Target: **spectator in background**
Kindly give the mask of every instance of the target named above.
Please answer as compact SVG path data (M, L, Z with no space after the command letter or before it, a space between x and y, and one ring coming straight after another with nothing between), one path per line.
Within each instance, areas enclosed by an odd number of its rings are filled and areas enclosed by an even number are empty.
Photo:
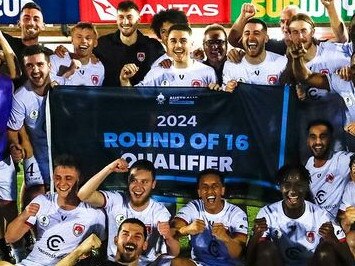
M338 217L341 223L341 225L347 237L347 242L355 259L355 155L353 154L350 158L350 162L349 164L351 180L346 186L343 193L341 203L339 208Z
M50 55L51 69L50 77L52 82L54 81L59 85L74 85L97 86L101 86L104 79L104 65L100 62L92 63L92 51L97 45L98 34L96 28L92 23L84 22L80 22L74 26L71 31L72 42L74 49L74 53L65 53L64 57L60 57L57 55Z
M223 176L220 172L214 169L207 169L199 173L198 178L198 187L197 191L200 199L191 201L179 210L172 222L176 237L189 236L191 241L191 259L183 258L176 258L172 261L172 265L179 265L183 266L188 265L212 265L216 266L241 265L241 259L247 239L247 230L248 226L246 213L238 207L229 203L223 199L225 189Z
M124 219L129 218L138 218L145 224L148 229L148 247L140 258L140 265L148 265L157 259L160 254L168 252L170 255L177 256L180 250L179 242L173 238L169 224L170 214L164 205L151 199L150 195L156 184L154 165L150 161L144 160L138 160L130 167L128 178L128 188L129 196L117 191L109 191L97 190L107 176L113 173L124 172L128 172L127 163L124 159L117 159L105 167L94 176L87 181L78 192L78 197L82 200L96 207L104 208L108 216L108 236L107 259L114 262L117 248L114 242L114 238L117 234L117 230Z
M21 214L13 221L8 226L5 237L8 243L13 243L22 237L32 226L36 226L36 230L38 237L32 252L19 264L28 266L33 265L55 265L62 258L72 251L85 239L93 233L97 234L101 240L105 240L105 216L102 210L94 209L89 205L80 201L77 195L80 179L80 167L76 160L70 155L60 155L54 161L54 166L53 179L56 193L52 194L40 195L34 198Z
M203 50L206 55L207 59L203 63L213 68L215 71L217 77L218 85L222 87L223 80L222 73L223 75L223 70L225 63L227 59L227 45L228 47L227 36L224 27L218 24L213 24L206 27L204 32L203 45Z
M143 35L137 28L140 20L139 9L137 5L133 2L128 0L119 3L118 6L117 20L118 30L114 33L102 36L98 39L98 45L94 50L95 55L101 60L105 68L105 79L103 85L106 86L121 86L119 78L120 72L125 64L135 64L139 69L131 81L133 85L134 85L141 81L150 69L151 66L155 60L165 53L163 46L156 40Z
M320 120L315 120L310 122L307 129L308 133L307 141L307 145L312 155L308 160L305 167L310 172L311 180L310 189L315 202L320 207L328 211L335 217L337 215L344 189L349 180L349 160L352 153L341 151L334 152L333 147L333 126L328 121Z
M177 24L184 24L188 25L188 20L186 14L182 11L175 9L169 9L165 10L162 10L154 15L151 23L151 27L156 35L161 41L167 50L168 38L168 33L171 26ZM152 64L152 68L158 66L163 60L168 59L171 61L171 56L167 53L165 53ZM169 66L170 68L170 63Z
M267 26L262 20L255 18L251 18L245 25L243 32L242 41L244 49L246 53L241 62L237 64L227 61L224 66L223 73L223 85L226 91L231 92L237 87L238 82L242 82L251 84L274 85L278 85L281 73L284 71L287 63L287 58L283 56L265 50L265 44L268 42L269 38L267 34Z
M196 87L205 87L216 83L216 76L215 72L212 68L201 63L193 59L191 59L190 54L192 50L192 30L187 24L176 24L171 26L168 33L168 41L167 48L168 54L170 54L173 60L171 68L165 69L161 66L153 68L149 71L142 81L137 84L137 86L173 86ZM137 74L140 68L135 64L126 64L122 69L120 74L121 86L130 86L134 84L131 81Z
M303 165L285 165L277 173L276 180L279 185L283 200L274 203L261 208L255 220L253 231L254 232L248 243L247 254L247 261L248 265L276 266L283 265L315 265L320 266L325 265L329 266L348 265L352 265L352 260L351 255L345 241L345 235L340 226L334 222L334 218L328 212L316 205L306 200L311 180L309 173Z

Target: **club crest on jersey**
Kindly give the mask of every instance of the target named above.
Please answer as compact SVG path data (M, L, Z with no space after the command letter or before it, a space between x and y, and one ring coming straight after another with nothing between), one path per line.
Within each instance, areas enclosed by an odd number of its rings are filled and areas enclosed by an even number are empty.
M138 51L137 56L138 61L143 62L145 59L145 53L143 52L139 52Z
M116 214L115 221L118 227L126 217L122 214L118 214L117 216Z
M99 76L97 75L91 75L91 80L93 85L97 86L99 82Z
M200 80L192 80L191 85L193 87L202 87L203 82Z
M39 224L44 227L48 226L50 222L49 217L45 215L41 215L40 217L39 215L38 221L39 219Z
M168 80L163 80L160 85L163 86L170 86L170 84Z
M306 238L309 243L314 243L315 239L315 232L313 231L310 231L306 232Z
M321 69L319 72L323 74L329 74L329 69Z
M333 182L335 178L333 174L331 173L327 175L326 178L326 182L330 183L334 183Z
M276 84L278 80L278 76L276 75L268 75L267 79L268 83L268 84L273 85L275 85Z
M73 227L73 234L78 237L78 236L82 235L85 229L85 226L81 224L75 223Z
M31 114L29 115L31 119L37 119L39 115L39 111L37 110L33 110L29 113Z

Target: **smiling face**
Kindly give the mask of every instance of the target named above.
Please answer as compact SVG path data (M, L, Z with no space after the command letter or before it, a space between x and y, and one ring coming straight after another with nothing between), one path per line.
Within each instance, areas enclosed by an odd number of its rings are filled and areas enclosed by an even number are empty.
M57 166L54 170L53 176L55 188L58 194L58 197L64 199L68 197L70 195L74 194L76 195L78 189L78 185L80 173L78 171L75 167L63 166Z
M183 64L188 62L190 58L190 53L192 50L192 42L190 34L186 31L178 30L172 30L169 34L168 39L168 43L167 47L168 53L174 60L177 63Z
M126 37L128 37L132 35L132 34L136 32L140 19L140 17L138 11L134 9L128 9L127 11L119 10L118 9L117 18L117 22L118 28L122 35Z
M224 196L225 188L221 181L220 177L218 175L214 174L206 174L201 177L198 186L198 194L204 203L205 210L210 213L213 214L219 213L223 208L224 206L224 202L222 198Z
M309 190L309 185L306 180L301 178L300 174L294 171L289 174L280 184L280 188L283 198L283 205L285 214L290 217L296 214L296 216L303 214L304 208L304 204L305 198Z
M124 223L118 235L114 240L117 247L116 261L125 263L129 263L134 261L138 259L141 253L146 250L147 246L147 242L145 241L144 234L144 229L140 225L133 223Z
M263 29L263 25L259 23L247 23L244 28L242 38L242 42L244 49L246 53L249 57L257 57L261 55L265 50L265 44L268 40L268 36L266 32Z
M28 56L24 56L24 61L23 61L25 68L27 76L28 77L33 88L34 89L40 89L46 86L49 82L50 64L47 60L48 60L44 54L42 53L38 53L40 54L36 54Z
M83 58L90 57L95 46L96 48L97 44L97 37L95 33L92 29L86 28L75 28L72 34L72 43L74 47L74 53L80 57L81 58Z
M145 207L147 203L148 204L151 191L155 188L156 182L153 178L152 174L150 171L146 170L137 170L137 168L133 168L130 172L128 183L129 182L130 203L132 207L141 208Z
M43 17L42 13L38 10L33 8L25 8L22 12L20 16L19 25L21 29L21 33L22 37L25 41L36 39L37 39L41 31L44 30L44 26Z
M204 37L203 48L208 60L212 63L222 62L225 58L227 53L227 41L224 32L220 30L211 30L206 33Z
M321 160L325 160L328 158L331 146L331 134L329 131L327 126L325 125L319 124L321 125L315 125L309 128L308 136L307 141L307 145L315 159Z

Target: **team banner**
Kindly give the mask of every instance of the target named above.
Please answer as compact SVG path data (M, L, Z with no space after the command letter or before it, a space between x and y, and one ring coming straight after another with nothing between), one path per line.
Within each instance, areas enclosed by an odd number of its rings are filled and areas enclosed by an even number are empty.
M188 0L187 1L175 0L164 1L158 0L136 0L135 3L140 7L141 23L150 23L154 14L158 13L159 11L174 8L185 12L190 23L206 24L219 23L230 23L230 0L202 0L198 1ZM117 15L117 4L123 0L79 0L80 4L80 19L86 21L91 21L97 23L116 23Z
M154 190L156 195L189 198L196 197L196 173L206 168L216 168L226 175L227 197L271 201L278 195L274 180L274 174L280 166L297 155L297 135L290 125L295 125L293 99L288 87L255 86L240 84L236 92L232 94L221 92L212 92L206 89L180 88L107 88L69 87L61 86L49 92L50 122L50 144L53 156L62 153L70 153L80 158L87 179L116 158L123 157L131 164L139 159L147 159L153 162L157 170L158 187ZM127 186L127 178L113 174L104 185L109 188L122 189Z
M46 23L67 24L75 24L80 20L79 15L79 4L78 0L37 0L33 1L29 0L0 0L0 24L17 24L21 10L24 5L29 2L35 2L41 7L43 14L44 20Z
M255 16L262 19L267 23L278 23L280 18L280 14L283 8L289 5L295 5L299 6L302 12L307 14L311 16L315 23L329 23L329 17L325 8L322 4L320 0L254 0L231 0L231 8L232 12L231 17L233 23L240 13L241 7L244 3L253 3L256 7L257 11ZM351 0L335 0L336 7L338 12L345 21L349 21L354 13L355 9L355 1Z

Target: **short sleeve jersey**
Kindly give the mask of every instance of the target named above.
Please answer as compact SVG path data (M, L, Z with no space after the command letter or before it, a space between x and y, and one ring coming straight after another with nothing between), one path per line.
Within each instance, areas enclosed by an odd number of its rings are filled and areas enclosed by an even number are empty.
M340 204L342 195L346 185L350 181L349 172L349 165L351 153L341 151L335 152L332 156L323 166L318 168L314 167L314 156L310 157L305 167L310 172L311 178L310 188L314 198L316 204L330 212L334 217L336 217Z
M350 181L346 186L344 190L344 193L342 197L341 203L339 209L343 211L345 211L347 207L354 206L355 206L355 183L354 181Z
M63 77L61 72L63 68L69 67L72 61L72 60L67 52L64 58L59 57L56 55L51 55L50 58L51 66L51 70L50 75L51 81L56 81L60 85L73 85L96 86L101 86L103 82L104 78L104 67L101 61L94 64L90 61L87 65L81 65L81 67L75 70L74 74L67 78Z
M271 85L278 85L280 76L286 66L287 62L287 58L283 56L267 51L264 61L259 64L250 64L244 57L240 63L234 63L229 61L225 62L223 73L223 85L226 85L228 81L235 80L238 82L248 83L248 84Z
M247 234L247 230L248 226L246 213L238 207L225 201L223 210L217 214L211 214L206 211L203 202L200 198L199 200L194 200L188 203L177 212L176 217L184 220L188 225L197 219L201 219L205 222L206 228L201 234L191 236L191 247L192 245L191 257L198 262L208 265L224 266L231 265L240 265L241 262L237 259L231 258L228 252L226 245L221 241L216 239L212 234L212 227L213 223L223 223L225 227L229 232L231 234Z
M211 83L216 83L216 75L214 69L200 62L193 60L193 64L188 67L183 69L172 66L168 69L165 69L159 66L151 69L147 74L142 81L137 84L137 86L174 86L197 87L207 87Z
M331 221L334 227L334 233L339 240L344 241L345 239L345 235L340 226L334 222L334 218L329 213L318 206L305 200L305 211L303 215L297 219L292 219L286 216L284 213L282 205L282 201L280 201L261 208L256 218L261 218L265 217L268 226L268 230L264 233L263 237L271 240L276 244L283 258L285 265L290 266L302 266L307 264L307 260L312 256L322 237L317 233L323 223Z
M93 233L97 234L101 240L105 240L105 216L102 210L94 208L87 204L82 202L73 210L65 210L60 208L57 203L58 197L56 193L52 194L40 195L33 199L31 203L38 203L40 208L36 216L32 216L27 220L27 224L36 226L38 236L32 252L21 263L26 265L27 260L31 266L31 262L41 265L55 265L61 259L76 248L83 240Z
M37 94L33 91L29 82L26 82L24 86L20 87L15 93L13 97L12 108L9 121L7 125L10 129L17 130L21 129L22 126L25 125L31 141L34 150L34 154L39 164L44 163L48 164L48 150L46 129L45 120L45 106L46 96L41 96Z
M108 242L107 255L109 260L113 261L116 254L117 248L114 242L114 236L116 236L119 226L124 219L129 218L136 218L142 221L146 226L148 233L148 248L140 257L140 265L145 265L155 260L161 253L167 252L165 242L158 232L157 227L158 222L166 222L170 220L170 214L164 205L151 199L149 200L149 204L146 209L140 212L136 211L130 206L128 198L123 193L116 191L113 192L109 191L100 191L103 193L106 202L104 207L107 213L108 219Z

